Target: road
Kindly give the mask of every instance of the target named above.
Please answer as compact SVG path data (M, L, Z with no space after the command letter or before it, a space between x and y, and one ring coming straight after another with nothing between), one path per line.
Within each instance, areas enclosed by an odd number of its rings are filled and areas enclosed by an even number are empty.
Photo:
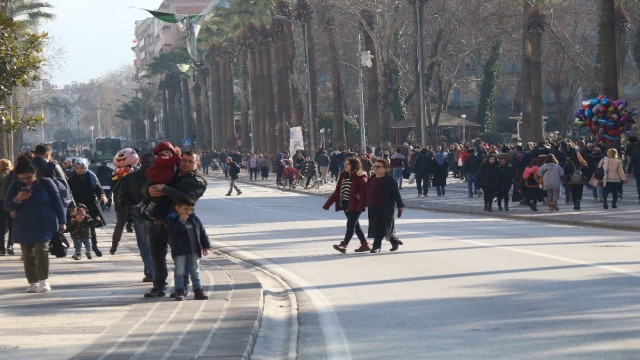
M204 223L211 225L212 239L219 250L258 263L287 282L296 293L299 320L297 353L299 359L515 359L637 359L640 351L640 270L636 233L456 214L437 213L409 209L397 223L398 234L404 244L397 253L388 253L388 242L380 254L359 254L352 252L358 242L353 240L346 256L331 249L344 236L345 222L343 214L320 209L325 198L285 192L243 184L241 196L225 197L227 182L212 180L197 210ZM366 213L361 221L366 229Z

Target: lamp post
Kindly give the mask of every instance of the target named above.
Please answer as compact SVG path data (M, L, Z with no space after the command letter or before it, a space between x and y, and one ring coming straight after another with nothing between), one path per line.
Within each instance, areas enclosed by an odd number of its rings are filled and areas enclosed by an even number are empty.
M94 137L94 128L95 128L92 124L90 127L89 125L89 129L91 132L91 137L93 143Z
M307 89L308 115L309 137L311 153L310 155L313 160L316 153L315 149L314 128L312 105L311 82L311 76L309 58L308 33L308 28L306 22L299 21L290 19L287 16L277 15L272 18L275 20L283 21L287 21L295 23L298 23L302 25L304 43L305 55L305 61L307 73L306 75Z
M461 117L463 121L462 124L462 132L463 146L466 142L465 126L466 124L466 114L462 114Z
M420 117L422 145L425 146L427 143L427 135L425 119L425 105L424 88L423 69L424 65L423 50L424 48L423 43L422 14L420 1L415 1L416 11L416 18L418 34L417 35L417 64L419 87L419 97Z

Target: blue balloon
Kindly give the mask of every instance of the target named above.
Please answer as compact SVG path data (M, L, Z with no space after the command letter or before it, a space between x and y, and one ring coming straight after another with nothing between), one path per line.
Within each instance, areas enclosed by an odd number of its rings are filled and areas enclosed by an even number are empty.
M587 108L586 110L585 108L585 115L587 118L591 118L593 117L593 113L591 109Z
M599 103L598 99L594 98L593 98L589 100L590 104L593 106L597 105Z

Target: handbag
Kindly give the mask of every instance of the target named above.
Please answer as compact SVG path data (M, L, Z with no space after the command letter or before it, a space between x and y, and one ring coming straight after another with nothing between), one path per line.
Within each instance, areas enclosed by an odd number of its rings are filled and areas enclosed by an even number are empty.
M408 181L409 184L413 184L415 181L415 173L411 173L409 176Z
M49 252L57 258L67 257L67 251L70 246L66 236L58 231L56 231L53 236L50 242Z
M600 186L601 186L601 184L600 180L597 179L595 174L590 178L589 183L592 187L596 188Z
M576 168L578 169L574 169L574 170L570 176L570 178L569 180L571 184L580 184L584 183L584 175L581 170L581 168Z
M593 175L597 180L602 181L604 177L604 169L601 167L597 167L599 168L596 168Z

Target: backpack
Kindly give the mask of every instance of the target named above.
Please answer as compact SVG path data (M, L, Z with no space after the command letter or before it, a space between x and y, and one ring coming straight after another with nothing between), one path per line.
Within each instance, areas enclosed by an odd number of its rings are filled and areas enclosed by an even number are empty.
M63 179L57 176L57 173L55 168L56 164L51 162L47 164L49 171L49 176L53 181L55 185L58 190L61 199L65 208L74 201L68 184L65 179Z
M527 177L526 181L526 184L529 186L538 186L538 182L536 178L537 172L533 172Z
M584 175L581 170L581 168L575 168L573 172L570 176L570 182L574 184L579 184L584 182Z

